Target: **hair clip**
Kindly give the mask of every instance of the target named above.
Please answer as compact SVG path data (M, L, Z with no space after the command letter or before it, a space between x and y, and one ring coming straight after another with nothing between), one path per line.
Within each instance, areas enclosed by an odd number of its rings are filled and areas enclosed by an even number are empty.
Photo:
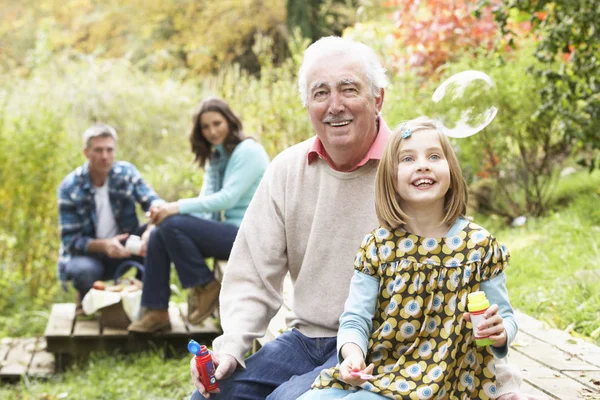
M401 126L400 131L400 132L402 139L405 139L411 136L412 132L410 128L408 127L406 127L406 123L405 123Z

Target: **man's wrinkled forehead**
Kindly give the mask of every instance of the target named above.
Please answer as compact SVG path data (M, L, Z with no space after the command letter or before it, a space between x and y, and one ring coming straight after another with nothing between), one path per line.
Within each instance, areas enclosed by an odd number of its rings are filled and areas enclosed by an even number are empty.
M363 85L367 80L363 65L357 57L341 54L334 56L322 56L312 67L308 73L307 89L310 91L319 87L335 87L347 84L358 84Z

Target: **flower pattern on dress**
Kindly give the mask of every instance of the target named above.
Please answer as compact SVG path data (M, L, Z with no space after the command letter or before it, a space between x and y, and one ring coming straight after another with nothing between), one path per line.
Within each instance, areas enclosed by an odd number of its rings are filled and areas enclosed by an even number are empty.
M372 332L369 339L366 363L374 363L373 379L360 388L394 399L492 399L496 397L494 356L489 347L477 347L472 336L472 325L463 318L468 294L478 290L481 282L498 275L508 265L509 255L507 249L478 224L470 223L459 234L446 238L423 238L398 229L391 231L379 227L365 238L355 259L356 270L379 279L380 285ZM338 388L347 390L353 388L340 380L339 369L335 367L322 371L312 388Z

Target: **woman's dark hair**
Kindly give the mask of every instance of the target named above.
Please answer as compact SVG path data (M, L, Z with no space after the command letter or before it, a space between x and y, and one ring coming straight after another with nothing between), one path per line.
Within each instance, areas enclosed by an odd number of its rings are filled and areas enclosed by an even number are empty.
M221 99L214 97L203 99L193 117L193 124L189 138L190 140L192 151L195 155L195 159L199 164L201 168L205 167L206 162L209 158L212 150L212 144L202 135L201 120L202 114L206 112L216 112L222 115L228 124L229 132L223 143L223 147L227 153L231 154L237 145L247 137L243 133L241 120L237 117L226 102Z

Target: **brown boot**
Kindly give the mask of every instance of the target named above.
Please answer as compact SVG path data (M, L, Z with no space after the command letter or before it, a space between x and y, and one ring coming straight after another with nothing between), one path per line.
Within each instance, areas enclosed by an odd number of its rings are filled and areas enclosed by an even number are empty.
M152 333L160 330L167 329L171 327L168 310L158 309L155 310L151 309L147 309L142 318L138 320L133 322L129 325L127 329L129 332L144 333Z
M191 289L190 295L193 299L192 301L195 305L194 311L189 315L188 319L191 324L197 325L199 324L212 314L218 305L220 289L221 285L216 279L203 286L198 286Z

